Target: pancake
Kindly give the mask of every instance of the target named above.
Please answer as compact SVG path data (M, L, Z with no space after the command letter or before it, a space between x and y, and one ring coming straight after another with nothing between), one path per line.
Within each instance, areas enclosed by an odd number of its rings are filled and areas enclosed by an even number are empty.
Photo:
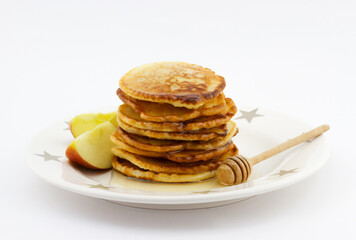
M202 161L206 161L217 156L222 154L234 148L235 146L232 141L231 141L226 144L218 148L209 150L185 150L177 152L170 152L165 155L166 158L172 161L179 162L189 162Z
M131 177L144 180L160 182L177 183L193 182L197 182L212 178L216 176L216 170L213 170L205 172L193 174L182 174L170 173L172 174L166 173L158 173L151 171L147 170L143 170L129 162L123 159L118 158L114 156L112 163L113 168L125 175Z
M155 139L141 136L130 133L129 133L125 131L119 127L116 132L113 133L111 137L111 141L115 144L116 144L116 138L117 140L120 136L124 141L132 146L134 146L143 150L153 151L158 152L163 152L176 151L180 150L184 148L183 142L178 141L168 140Z
M150 122L143 119L129 105L125 104L121 104L117 112L117 118L121 121L127 124L136 128L143 129L147 129L155 131L166 132L174 132L193 131L198 130L204 128L211 128L227 123L234 116L237 111L237 109L232 100L228 98L226 101L226 109L228 109L227 114L219 114L211 116L198 117L189 121L181 122Z
M196 118L200 116L210 116L221 113L225 110L226 104L225 99L223 94L221 94L216 98L209 101L201 107L197 109L190 109L182 107L175 107L172 105L164 103L157 103L139 100L132 98L126 94L120 89L118 89L117 94L122 101L131 107L139 114L141 118L147 121L158 122L178 122L185 121Z
M222 146L228 143L234 135L238 132L238 128L234 122L231 121L227 123L227 128L228 132L226 136L214 138L208 141L195 141L191 142L154 139L146 137L140 136L126 132L120 128L116 129L118 130L111 135L111 141L118 146L117 139L122 139L126 143L142 150L158 152L170 152L177 151L185 149L190 150L208 150L217 148Z
M165 157L166 153L164 152L159 152L143 150L130 145L125 142L124 141L122 138L118 137L113 141L112 141L115 145L112 149L112 153L115 155L117 155L117 151L119 150L123 150L137 155L148 157L161 158Z
M167 152L165 153L161 152L157 152L142 150L126 143L119 139L116 138L115 145L112 149L113 154L122 158L128 159L119 154L119 152L123 151L127 152L144 157L163 158L176 162L188 162L207 161L228 151L232 149L234 145L232 141L230 141L226 144L218 148L209 150L185 150L173 152Z
M114 155L121 159L125 159L136 166L144 170L148 170L156 172L169 173L189 174L203 172L216 169L220 165L222 161L229 157L236 155L238 149L234 146L233 148L226 152L204 162L199 161L199 162L182 163L174 162L167 160L163 158L158 158L146 157L130 153L126 151L113 148Z
M119 84L121 89L132 98L152 102L163 103L167 103L177 107L183 107L191 109L195 109L200 107L209 100L217 97L223 90L226 84L224 78L215 74L214 72L209 69L196 65L180 62L157 62L136 67L124 75L120 80Z
M222 146L226 144L238 133L238 129L235 123L231 121L227 123L228 129L228 133L226 136L222 136L215 138L212 139L208 141L185 142L184 147L184 149L195 150L205 150L214 149Z
M161 139L172 140L195 141L206 141L214 138L220 136L226 136L227 134L226 126L218 127L207 129L202 129L197 131L191 132L161 132L142 129L139 129L131 126L121 121L118 121L119 128L120 127L127 132L138 135L145 136L150 138Z

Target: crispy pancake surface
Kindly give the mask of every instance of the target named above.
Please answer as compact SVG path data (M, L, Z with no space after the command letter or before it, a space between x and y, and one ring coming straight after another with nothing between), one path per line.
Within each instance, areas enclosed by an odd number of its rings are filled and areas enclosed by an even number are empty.
M174 107L173 105L164 103L158 103L139 100L133 98L124 93L121 89L117 89L117 94L122 101L131 107L139 114L141 118L147 121L158 122L178 122L185 121L196 118L200 116L211 116L217 114L222 114L227 111L226 108L226 100L223 94L221 94L217 97L208 101L204 105L199 108L195 109L190 109L183 107Z
M236 146L228 151L213 158L209 159L209 161L202 162L202 161L197 162L183 163L174 162L163 158L159 158L147 157L131 153L124 150L116 149L118 148L113 148L113 154L118 157L126 160L144 170L150 170L155 172L187 174L186 173L192 174L190 173L197 173L215 169L219 166L221 162L227 158L226 156L233 156L237 151Z
M116 145L119 145L117 139L121 140L130 145L136 148L147 151L160 152L172 152L181 150L185 149L190 150L208 150L218 148L228 143L232 137L236 135L238 131L236 124L231 121L227 123L227 130L228 132L226 136L214 138L208 141L178 141L170 140L172 141L156 139L140 136L130 133L126 132L119 127L117 130L111 137L112 142Z
M121 151L120 150L134 154L146 157L163 158L176 162L188 162L207 161L230 150L234 148L234 145L232 141L230 141L226 144L222 146L215 149L205 150L184 150L176 152L158 152L142 150L130 145L117 138L115 142L116 146L112 148L113 155L120 156L116 154ZM119 156L123 158L125 157Z
M185 150L178 152L169 152L164 156L168 159L172 161L179 162L189 162L202 161L206 161L217 156L222 154L234 148L235 146L232 141L229 141L228 143L222 146L215 149L207 150Z
M216 170L212 170L210 171L193 174L187 174L165 173L159 173L147 170L141 169L128 161L114 156L112 163L113 168L127 176L139 179L151 181L161 182L176 183L180 183L197 182L205 180L212 178L216 176Z
M228 109L226 114L218 114L211 116L205 116L196 118L188 121L180 122L153 122L147 121L141 118L140 115L135 112L133 108L126 104L121 104L117 112L117 118L121 121L136 128L154 130L152 131L170 132L174 132L193 131L198 130L204 128L209 128L216 127L223 124L227 123L233 117L237 111L237 109L232 100L226 98L226 109Z
M227 152L211 160L211 161L200 164L201 163L190 164L190 168L188 164L170 163L162 164L159 160L155 160L151 161L146 159L133 159L131 160L142 167L138 166L129 161L119 157L114 156L112 162L113 167L118 171L130 177L146 180L152 181L163 182L169 182L173 183L178 182L195 182L204 180L212 178L216 176L216 168L227 158L237 154L238 151L236 147ZM174 169L181 173L173 172ZM149 170L151 169L155 169L157 171ZM168 173L163 171L167 170L168 168Z
M161 132L135 128L121 121L118 121L118 125L127 132L138 135L145 136L150 138L161 139L171 140L194 141L202 141L200 140L206 141L214 138L220 136L227 136L227 129L226 125L222 125L214 128L207 129L203 129L191 132Z
M112 133L111 140L114 144L118 145L117 144L116 140L121 138L127 143L132 146L134 146L143 150L159 152L163 152L176 151L183 149L184 145L183 142L179 141L169 140L164 140L145 137L130 133L129 133L125 131L119 127L116 132Z
M176 107L183 107L191 109L199 108L201 106L209 100L218 96L223 90L226 84L224 78L215 74L214 72L209 69L197 65L180 62L156 62L158 63L145 64L132 69L121 78L119 84L121 89L132 98L151 102L166 103L170 104Z

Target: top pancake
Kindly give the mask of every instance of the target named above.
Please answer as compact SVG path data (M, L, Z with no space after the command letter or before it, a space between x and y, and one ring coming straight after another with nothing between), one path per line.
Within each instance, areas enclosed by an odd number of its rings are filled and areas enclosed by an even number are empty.
M137 99L152 102L171 104L176 107L183 107L191 109L195 109L200 107L207 101L216 97L222 92L225 87L225 81L223 77L217 75L209 69L196 65L180 62L159 62L139 66L131 70L121 78L119 83L121 90L131 97Z

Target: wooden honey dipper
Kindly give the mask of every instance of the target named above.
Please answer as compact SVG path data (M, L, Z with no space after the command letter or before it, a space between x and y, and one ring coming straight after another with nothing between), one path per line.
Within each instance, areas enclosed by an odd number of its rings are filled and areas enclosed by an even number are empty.
M217 178L220 184L229 186L246 182L251 173L252 166L264 160L284 151L297 145L304 142L316 137L329 130L329 125L322 125L308 132L302 134L298 136L276 146L260 154L248 159L241 155L236 155L228 158L221 164L217 170Z

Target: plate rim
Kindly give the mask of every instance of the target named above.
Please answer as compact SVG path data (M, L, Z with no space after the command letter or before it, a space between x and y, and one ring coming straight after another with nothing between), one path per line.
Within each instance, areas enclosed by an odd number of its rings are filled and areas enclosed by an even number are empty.
M61 178L57 179L48 177L44 174L31 163L32 153L30 150L35 138L37 137L50 128L60 122L65 122L65 120L61 121L57 121L38 131L30 140L27 144L25 150L25 159L27 164L38 177L55 186L65 190L86 196L125 203L149 204L156 205L158 204L163 205L190 204L205 203L209 203L221 201L226 201L254 196L284 188L306 179L323 167L329 158L331 153L330 151L329 142L325 135L318 136L323 141L324 149L322 159L317 162L314 166L303 170L303 174L299 174L282 179L279 179L277 184L273 182L251 188L224 190L226 191L213 191L208 194L199 194L179 195L155 195L124 193L107 191L102 189L95 189L82 186L74 183L68 182ZM262 109L294 120L306 126L310 126L312 125L295 117L266 108L260 108ZM230 186L228 188L232 188L235 186Z

